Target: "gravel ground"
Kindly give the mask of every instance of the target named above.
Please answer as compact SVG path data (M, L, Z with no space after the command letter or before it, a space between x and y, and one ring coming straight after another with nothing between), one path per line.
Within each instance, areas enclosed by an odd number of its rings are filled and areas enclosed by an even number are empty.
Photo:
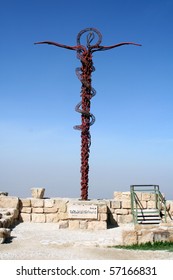
M126 228L130 228L134 225L128 225L111 229L105 230L89 231L79 230L59 229L57 224L21 223L14 228L11 233L11 240L4 244L0 244L0 259L3 260L73 260L100 260L98 259L106 260L110 259L111 260L117 259L118 260L159 260L164 259L169 260L173 260L173 252L161 251L137 251L120 249L110 248L108 247L111 246L121 244L122 240L122 229Z

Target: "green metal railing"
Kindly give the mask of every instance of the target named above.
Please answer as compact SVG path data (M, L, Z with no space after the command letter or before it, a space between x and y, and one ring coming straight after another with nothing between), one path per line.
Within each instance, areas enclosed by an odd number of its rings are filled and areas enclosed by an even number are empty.
M134 222L135 224L138 223L138 210L142 210L141 211L144 209L142 204L137 194L137 192L145 193L146 192L152 194L154 194L155 198L155 212L159 214L161 217L162 209L164 212L164 222L166 222L167 221L166 216L166 200L163 196L159 189L159 185L132 185L130 186L131 202L131 206ZM153 213L153 210L151 210L151 213ZM150 213L150 211L147 212Z

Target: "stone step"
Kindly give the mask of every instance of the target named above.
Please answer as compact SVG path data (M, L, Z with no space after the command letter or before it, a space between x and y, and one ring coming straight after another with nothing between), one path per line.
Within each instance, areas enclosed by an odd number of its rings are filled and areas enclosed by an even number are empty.
M157 215L158 216L139 216L137 217L139 221L140 220L161 220L161 217Z
M144 220L142 221L138 221L138 224L160 224L161 220Z
M138 209L136 215L137 213L137 223L140 224L159 224L161 222L160 211L157 209Z

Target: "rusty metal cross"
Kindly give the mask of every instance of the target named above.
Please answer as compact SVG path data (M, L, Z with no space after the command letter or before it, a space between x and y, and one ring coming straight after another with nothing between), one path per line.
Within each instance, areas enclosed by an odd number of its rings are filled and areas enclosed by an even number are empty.
M102 41L102 36L100 32L95 28L87 28L80 31L77 36L77 46L72 46L64 45L59 43L48 41L38 42L34 44L48 44L67 49L77 51L77 57L81 62L81 67L76 68L76 73L82 85L81 88L81 96L82 100L76 105L75 110L81 114L81 125L74 126L74 128L81 131L81 200L88 200L88 193L89 171L89 157L91 141L90 127L95 121L95 117L90 111L90 102L92 97L95 96L96 92L91 83L92 82L91 77L92 73L95 69L93 65L92 54L97 51L103 51L108 50L125 45L133 45L140 46L142 45L131 42L124 42L117 44L109 46L104 46L100 45ZM86 33L86 45L81 44L81 38L84 33Z

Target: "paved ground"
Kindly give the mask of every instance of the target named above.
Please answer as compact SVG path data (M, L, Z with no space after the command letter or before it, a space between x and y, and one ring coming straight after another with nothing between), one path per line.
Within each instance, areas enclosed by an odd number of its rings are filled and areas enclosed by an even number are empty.
M109 259L126 260L151 260L162 259L173 260L173 252L161 251L137 251L109 248L109 246L120 244L122 241L122 229L132 227L132 225L128 225L106 230L88 231L80 230L58 229L58 225L51 223L52 224L21 223L14 228L11 234L12 238L8 243L0 244L0 260L31 260L35 259L40 260L92 260L99 260L100 259L105 260Z

